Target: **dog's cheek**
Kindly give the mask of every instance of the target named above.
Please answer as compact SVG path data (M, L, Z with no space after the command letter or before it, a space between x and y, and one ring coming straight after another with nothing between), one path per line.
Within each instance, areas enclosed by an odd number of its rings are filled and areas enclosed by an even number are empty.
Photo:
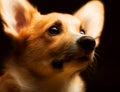
M43 62L45 61L42 62L42 60L40 64L39 62L38 64L33 66L32 64L32 71L31 72L36 76L37 76L41 79L42 79L50 78L56 75L57 73L57 71L53 70L49 64L45 65Z
M31 73L40 74L39 76L44 77L49 77L55 75L53 74L59 71L54 70L51 65L51 62L54 57L55 56L51 57L50 56L51 49L50 48L50 43L47 42L43 39L37 39L34 41L35 40L29 41L29 42L24 52L23 54L22 52L21 58L23 62L26 66L27 67L33 72ZM36 72L38 73L35 73Z

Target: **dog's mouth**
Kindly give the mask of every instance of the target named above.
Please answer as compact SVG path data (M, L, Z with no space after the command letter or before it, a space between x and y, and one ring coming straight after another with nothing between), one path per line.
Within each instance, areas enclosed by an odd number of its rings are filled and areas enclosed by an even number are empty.
M93 56L92 52L88 52L90 53L85 54L87 53L82 53L81 55L79 54L73 54L75 55L71 54L69 55L67 54L63 59L59 59L59 58L53 60L51 64L54 68L61 69L63 68L64 63L72 63L72 65L74 61L76 64L86 64L86 65L92 61L93 57Z
M76 58L72 58L79 62L85 62L92 61L93 57L93 52L95 51L92 51L88 52L90 51L86 51L81 54L82 55L78 54L74 57Z
M85 56L80 57L74 60L81 62L89 61L89 58L86 54Z

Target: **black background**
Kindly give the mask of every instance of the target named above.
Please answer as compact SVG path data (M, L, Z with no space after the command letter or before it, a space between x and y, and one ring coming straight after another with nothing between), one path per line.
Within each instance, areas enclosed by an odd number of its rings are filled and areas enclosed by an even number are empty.
M120 53L120 24L119 16L120 18L120 6L118 1L116 0L103 0L102 2L104 3L105 7L105 22L102 35L100 44L96 51L100 55L98 56L97 57L97 61L95 69L90 69L94 71L90 71L89 69L90 74L85 74L85 79L87 86L87 92L120 92L120 56L119 51ZM72 13L88 1L89 0L30 0L31 3L37 7L39 11L44 14L55 11L65 13ZM1 67L2 69L3 57L5 57L7 52L9 52L9 48L11 48L11 47L8 42L9 42L9 38L5 36L2 29L2 25L0 23L0 59Z

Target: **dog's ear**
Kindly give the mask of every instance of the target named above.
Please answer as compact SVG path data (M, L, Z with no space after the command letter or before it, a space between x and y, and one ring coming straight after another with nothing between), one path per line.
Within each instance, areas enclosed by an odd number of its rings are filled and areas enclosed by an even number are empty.
M9 34L15 37L19 37L20 33L30 25L32 20L36 13L38 13L38 12L30 3L29 4L27 0L0 0L0 14L2 18L4 25L3 23L4 27L4 31Z
M75 16L79 19L80 19L82 25L81 25L82 27L85 31L86 35L89 35L95 38L96 42L96 46L97 46L99 42L99 38L101 34L103 26L104 20L104 8L103 3L97 0L92 0L94 1L91 1L86 4L76 12L75 12L74 16Z

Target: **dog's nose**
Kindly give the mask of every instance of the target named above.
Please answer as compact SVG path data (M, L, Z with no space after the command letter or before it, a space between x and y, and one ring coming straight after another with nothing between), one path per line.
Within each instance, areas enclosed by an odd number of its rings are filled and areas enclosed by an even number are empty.
M77 45L81 47L86 50L92 51L95 47L95 41L93 37L89 36L84 36L80 37L77 41Z

